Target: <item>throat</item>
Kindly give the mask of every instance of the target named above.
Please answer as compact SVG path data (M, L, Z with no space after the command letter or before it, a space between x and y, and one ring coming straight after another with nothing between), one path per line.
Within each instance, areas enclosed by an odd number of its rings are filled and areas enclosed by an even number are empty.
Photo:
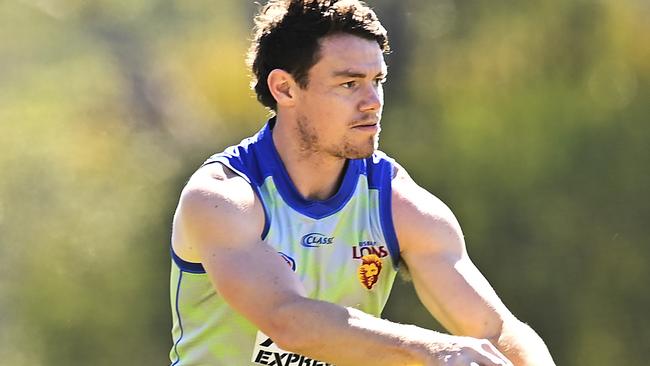
M319 149L307 148L301 145L302 139L298 136L295 128L291 128L285 123L276 123L272 135L272 143L284 167L288 177L295 188L299 196L306 200L315 201L325 201L337 194L342 184L349 164L348 159L325 152Z
M287 166L287 172L298 192L304 199L309 200L323 201L329 199L339 191L349 165L349 160L342 160L337 164L305 164L304 166L296 165L292 167Z

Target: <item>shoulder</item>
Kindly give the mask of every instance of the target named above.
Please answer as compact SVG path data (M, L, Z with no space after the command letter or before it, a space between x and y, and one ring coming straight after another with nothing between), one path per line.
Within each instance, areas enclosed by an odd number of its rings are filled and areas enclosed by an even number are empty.
M394 177L392 181L392 208L394 224L402 252L413 251L431 251L454 252L459 253L464 251L464 243L460 226L451 209L439 198L417 184L403 167L394 162L395 170Z
M186 240L195 243L209 242L215 244L225 240L233 244L237 242L239 238L248 243L252 238L259 239L264 223L264 217L261 203L253 189L244 177L238 175L220 163L212 163L202 167L192 175L182 192L174 220L174 229L182 231Z

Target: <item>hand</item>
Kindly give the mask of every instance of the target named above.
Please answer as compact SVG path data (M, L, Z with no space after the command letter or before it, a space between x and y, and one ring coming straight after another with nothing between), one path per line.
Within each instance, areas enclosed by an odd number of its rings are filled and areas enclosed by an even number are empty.
M507 359L491 342L485 339L479 339L470 337L448 336L443 341L432 344L430 349L431 359L427 361L426 366L513 366L512 362Z

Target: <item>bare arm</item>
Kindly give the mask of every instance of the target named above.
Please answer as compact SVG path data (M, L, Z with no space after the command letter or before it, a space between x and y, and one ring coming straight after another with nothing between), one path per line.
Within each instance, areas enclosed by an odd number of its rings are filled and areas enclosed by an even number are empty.
M502 302L487 281L471 261L467 253L460 226L450 209L438 199L414 183L401 167L393 184L393 209L396 228L404 260L407 264L419 298L434 317L453 334L489 340L517 366L555 365L543 341L532 329L515 318Z
M450 340L450 336L413 326L397 324L371 316L355 309L307 298L301 282L273 249L260 241L259 237L263 224L263 212L259 201L248 184L242 179L215 165L203 168L191 179L183 193L175 221L175 230L181 232L185 246L195 251L220 295L234 308L257 326L283 349L339 365L443 365L451 352L466 348L473 348L472 360L480 360L482 365L499 365L498 358L484 349L490 343L468 338L464 343ZM314 330L307 333L304 329Z

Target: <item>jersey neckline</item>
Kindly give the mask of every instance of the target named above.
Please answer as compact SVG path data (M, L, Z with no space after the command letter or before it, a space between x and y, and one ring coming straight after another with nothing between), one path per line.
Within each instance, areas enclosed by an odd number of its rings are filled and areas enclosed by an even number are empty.
M272 131L276 121L274 116L265 125L259 133L259 140L262 154L270 159L272 163L272 169L271 173L278 191L287 204L297 211L311 218L318 219L329 216L341 210L353 195L356 189L359 174L361 172L359 159L348 159L345 168L343 179L336 193L327 199L323 200L310 200L303 197L296 188L287 171L278 153L272 138Z

